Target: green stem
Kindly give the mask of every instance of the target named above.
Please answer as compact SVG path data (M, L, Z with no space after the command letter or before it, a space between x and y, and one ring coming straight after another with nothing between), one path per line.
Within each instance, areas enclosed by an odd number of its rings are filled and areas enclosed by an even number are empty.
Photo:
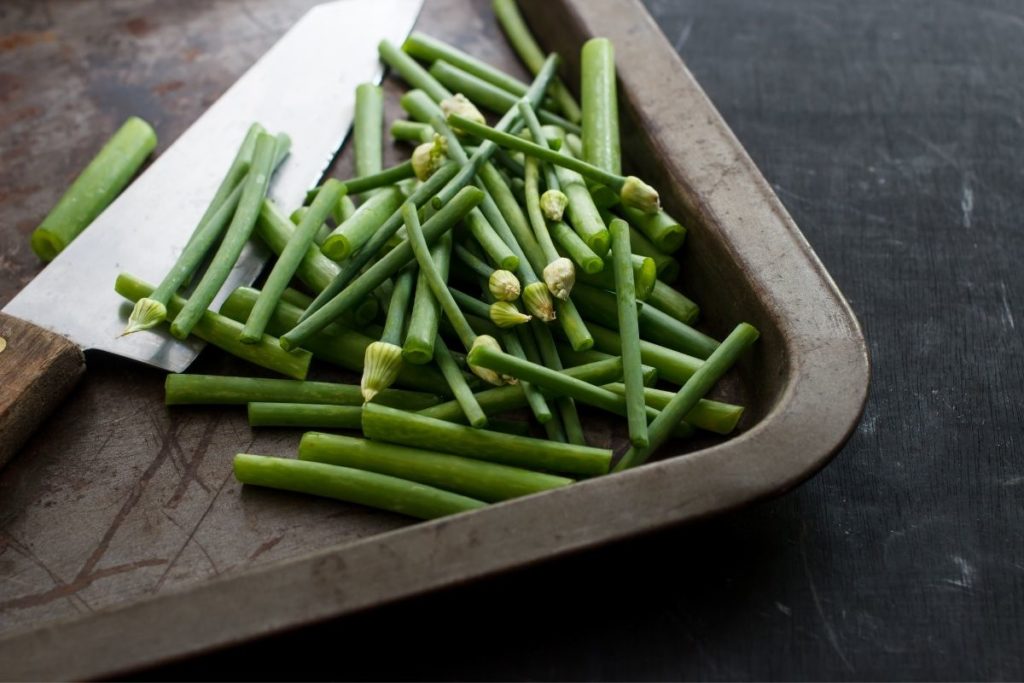
M313 243L318 247L330 235L331 229L327 223L323 223L318 229L313 239ZM296 226L300 224L303 218L309 211L309 207L302 206L295 209L289 216L289 220ZM332 215L337 212L336 208L332 211Z
M546 437L550 441L561 443L569 443L563 424L558 416L553 416L553 419L543 425Z
M609 236L605 222L583 177L575 171L551 164L552 173L548 175L554 175L554 182L548 181L552 187L559 187L568 200L566 211L569 220L578 236L595 255L602 257L609 251ZM534 137L544 134L539 129L539 123L521 103L520 108L534 132ZM565 158L574 158L567 148L555 152ZM559 140L564 140L564 133L557 131Z
M338 273L320 293L302 315L302 320L306 320L345 289L358 275L362 268L373 259L402 226L402 219L400 211L395 211L368 240L360 250L342 264ZM423 183L406 200L422 206L453 178L458 170L457 164L446 164Z
M671 256L662 252L641 232L631 225L630 230L630 241L635 254L648 257L654 260L658 277L661 281L671 284L678 278L680 267L679 262ZM614 217L609 214L605 219L609 221Z
M363 328L369 324L376 318L381 306L376 297L370 297L357 307L348 311L336 321L345 327L358 330ZM308 295L293 288L286 288L280 299L281 302L286 302L301 309L305 309L313 299Z
M718 341L660 310L652 305L644 305L639 314L641 332L645 338L651 341L700 358L707 358L719 345Z
M556 342L555 346L560 360L565 365L571 367L618 358L620 357L592 349L581 352L576 352L566 345ZM658 381L658 371L652 366L644 364L642 366L644 386L650 387Z
M475 235L479 232L482 247L494 249L493 238L484 228L483 222L499 237L518 262L516 268L526 286L539 281L536 272L537 267L543 267L543 258L539 247L533 239L521 210L498 171L486 160L475 161L477 154L472 158L467 157L459 139L429 102L425 102L422 93L409 92L403 98L403 104L414 116L429 117L433 127L447 140L449 156L464 168L474 167L478 170L485 194L482 202L480 214L471 219L470 228ZM505 263L496 260L507 268Z
M560 325L571 345L576 350L586 350L593 346L594 340L587 324L572 299L564 300L555 298L554 303Z
M565 145L573 156L579 158L583 158L583 144L581 139L578 135L571 133L567 133L565 136Z
M531 412L540 424L545 425L552 420L554 416L546 399L537 388L528 382L518 382L522 388ZM530 358L526 349L526 339L533 341L528 327L524 325L511 330L503 330L501 337L504 346L510 354L523 359Z
M548 147L556 150L560 148L565 134L564 130L556 129L557 133L554 138L549 137L544 131L534 110L526 100L520 100L517 104L518 109L534 141L545 141ZM557 173L552 165L544 163L534 157L534 161L538 166L538 185L541 169L544 173L545 183L549 191L561 191L561 185L558 179ZM538 186L538 204L540 194Z
M438 334L435 341L434 356L438 365L447 382L452 394L462 410L468 423L475 428L483 428L487 426L488 418L477 401L462 372L443 339Z
M312 355L307 351L288 352L280 347L278 340L266 335L258 344L244 344L238 341L243 325L229 318L207 310L202 312L192 329L191 334L237 357L263 367L297 379L305 379ZM116 278L115 291L133 303L152 294L153 286L123 272ZM186 303L182 297L173 295L167 305L169 320L179 315Z
M267 199L263 203L255 230L256 236L274 253L279 255L283 252L296 228L283 215L271 200ZM337 265L322 254L318 248L310 246L295 273L296 277L313 291L320 292L337 276L339 269ZM354 314L345 321L354 324L361 324L368 321L363 312L376 314L376 307L370 307L368 299L365 305L352 312Z
M524 82L442 41L419 32L412 32L402 46L403 51L420 60L429 63L444 61L480 79L516 96L520 97L526 94L529 86Z
M414 119L419 122L430 126L432 133L429 140L433 140L433 133L438 132L431 123L437 118L443 118L443 113L437 101L431 98L425 91L418 89L412 89L403 94L400 100L401 107Z
M573 398L583 403L623 416L627 416L628 408L626 397L604 388L572 377L567 373L560 373L545 366L529 362L490 348L479 347L469 354L469 362L475 365L513 376L533 383L553 395ZM688 425L675 432L677 421L669 432L688 437L692 432L692 428ZM656 418L660 412L645 405L641 401L646 418ZM621 357L614 360L621 374L622 366Z
M570 397L592 406L611 412L623 415L627 412L624 398L610 391L536 363L516 358L506 353L489 348L479 347L469 354L470 363L519 378L533 383L554 395ZM616 359L620 372L622 368L621 359Z
M572 367L615 358L616 356L593 348L585 351L575 351L567 344L556 342L555 346L560 360L564 366Z
M206 271L185 305L171 324L171 332L177 338L184 339L202 316L231 272L254 229L261 205L266 194L279 143L282 147L288 143L286 137L278 138L261 132L257 139L251 167L246 179L237 209L220 245Z
M527 407L527 400L520 385L510 385L485 390L474 394L483 411L490 416L498 415L502 413ZM617 357L562 370L564 374L592 384L604 384L615 381L621 377L621 362ZM421 411L419 414L443 420L461 422L465 419L460 406L456 401L450 401Z
M623 205L620 210L624 217L654 245L657 249L666 254L674 253L682 247L686 237L686 228L663 210L651 215L646 214L639 210Z
M547 327L540 323L531 323L531 329L521 331L527 353L526 359L535 363L541 363L558 372L563 372L564 368L550 331ZM586 445L586 439L574 400L570 397L557 397L555 401L564 429L567 441L572 444Z
M415 174L411 159L396 165L372 174L350 179L343 181L348 197L358 195L380 188L396 184L406 179L413 178ZM307 201L311 200L319 188L307 193Z
M586 314L589 320L618 329L618 315L616 297L614 293L585 285L578 285L574 292L574 296L580 307ZM634 309L643 307L642 303L636 301L634 296L633 305Z
M523 359L529 359L531 351L535 353L532 336L530 336L528 328L524 326L517 326L518 329L504 329L499 332L502 343L509 353ZM532 413L539 423L546 425L554 417L546 400L542 394L528 382L519 382ZM484 288L486 301L493 304L495 299L486 286ZM526 349L527 341L532 345L530 349ZM479 302L485 306L484 302Z
M404 194L398 185L379 189L327 234L320 243L320 250L333 261L340 262L349 258L367 242L390 216L394 214L404 200ZM341 184L343 191L346 186Z
M740 323L680 389L650 425L649 430L649 445L643 448L631 447L616 466L615 472L643 464L670 436L674 427L688 414L723 375L733 366L740 356L759 336L757 329L746 323Z
M644 364L655 368L660 379L680 385L684 383L704 362L700 359L641 339L640 343L641 357ZM621 338L616 331L591 323L589 327L595 340L595 347L603 352L617 355L621 353Z
M453 91L461 93L475 104L496 113L504 113L517 104L517 96L462 70L443 60L432 63L429 73L439 82ZM579 126L554 113L541 109L537 116L546 124L559 126L565 130L577 133L581 130Z
M453 93L443 86L410 56L385 40L378 45L378 51L382 61L390 67L413 88L423 90L434 100L438 102L452 97Z
M587 162L615 174L621 174L621 160L614 48L612 42L606 38L594 38L584 43L581 53L581 84L583 157Z
M128 184L157 144L157 135L148 123L137 117L130 117L107 142L83 170L31 235L30 243L33 250L41 260L48 262L54 258L103 212Z
M638 314L640 333L643 339L701 358L706 358L718 345L717 341L693 328L648 305L641 305ZM619 325L615 295L609 292L586 285L578 285L574 293L579 304L591 320L618 330Z
M457 289L451 289L450 293L460 309L464 309L467 314L476 316L485 320L489 320L490 309L488 304L485 302Z
M248 403L248 416L250 427L287 427L313 429L361 429L361 406L345 406L318 404L258 403ZM488 429L526 436L529 432L529 425L526 421L494 419L489 421Z
M631 260L634 270L634 280L637 300L644 301L649 298L657 282L657 273L655 264L653 259L635 254L633 254ZM585 272L580 274L579 281L595 287L610 290L615 288L613 268L607 260L605 266L593 273Z
M523 219L522 235L515 235L494 200L489 193L484 193L481 209L488 222L519 260L518 270L524 283L524 300L532 313L546 320L554 319L554 311L546 289L540 291L532 285L540 282L535 270L528 261L528 257L534 257L533 249L539 252ZM402 104L413 116L430 119L431 123L447 140L449 156L462 166L460 172L431 202L436 206L442 205L449 192L470 182L475 172L482 170L486 174L487 159L497 147L484 143L471 158L467 157L458 139L438 114L436 107L425 100L422 93L410 92L403 97ZM525 99L530 102L538 101L543 92L544 84L552 77L557 60L552 54L530 88ZM510 201L505 208L514 219L518 206L498 173L494 169L501 186L493 189ZM512 129L516 125L517 111L510 109L497 125L498 130ZM568 327L577 334L579 344L591 343L587 336L579 337L580 325Z
M609 237L607 229L585 183L581 182L573 182L559 168L558 173L561 183L563 192L569 201L566 211L570 224L585 243L596 255L604 256L608 252L609 242Z
M467 217L465 223L468 230L475 240L489 257L503 269L515 271L519 269L520 259L501 238L479 210L475 208Z
M385 321L384 330L380 340L397 346L401 343L409 308L409 300L412 294L416 278L416 269L411 264L403 269L395 278L395 284L390 299Z
M467 351L472 348L477 335L472 330L451 294L446 282L433 261L425 236L425 230L420 224L415 206L407 204L401 209L405 222L409 245L419 265L421 278L425 279L431 291L453 327Z
M695 427L723 435L731 433L735 428L743 414L744 408L738 405L705 399L701 399L685 417L684 421ZM644 399L647 406L660 410L666 407L675 393L650 387L644 387ZM603 387L623 396L625 391L625 385L621 383L609 383Z
M493 159L499 166L503 167L511 179L510 187L515 195L515 189L514 185L517 181L522 182L522 178L525 172L524 165L505 151L499 148L493 153Z
M467 313L465 316L471 327L478 336L487 335L494 337L496 340L501 334L501 329L488 319ZM444 333L449 336L457 336L454 329L448 320L443 318L441 322L441 326Z
M371 439L425 448L514 466L583 475L597 475L607 473L611 455L611 450L572 445L486 431L368 403L363 410L363 433Z
M605 263L602 257L597 255L583 240L578 233L562 221L547 223L550 233L558 244L583 271L583 273L592 275L601 272L605 267Z
M495 270L495 269L460 244L454 244L453 248L455 254L461 262L469 268L475 274L485 279L489 279Z
M542 66L544 58L542 51L531 33L518 9L515 0L494 0L492 4L495 13L513 48L531 72L537 74ZM564 115L570 120L576 122L580 121L581 115L580 107L566 86L557 77L551 85L552 95Z
M172 268L150 296L139 300L133 309L122 336L154 327L167 319L167 306L170 299L193 275L212 246L220 236L236 210L242 191L242 186L238 184L209 220L198 227Z
M229 405L259 402L323 404L355 406L361 405L363 400L358 386L338 383L227 376L183 374L169 374L165 381L165 405ZM377 394L376 402L405 410L421 410L439 403L441 398L433 394L393 389L388 389Z
M340 367L359 373L363 372L366 348L376 340L366 335L344 327L336 323L332 323L305 341L304 345L316 358ZM436 368L429 366L403 366L395 383L417 390L437 393L442 392L446 384ZM244 321L247 317L259 294L257 290L246 287L241 287L232 292L222 305L220 311L227 318ZM303 309L283 301L277 307L268 324L268 331L279 336L296 325Z
M525 165L524 186L526 210L532 226L534 235L548 263L555 261L560 257L554 244L545 219L540 207L539 179L540 175L539 161L532 157L527 157Z
M471 182L482 164L488 161L499 147L492 142L484 142L465 163L460 162L461 168L455 176L432 201L437 205L445 204L457 192ZM539 103L548 85L554 77L559 61L556 55L548 56L529 88L524 98L534 106ZM495 125L495 131L512 131L519 122L518 110L510 109Z
M447 117L448 124L466 133L496 144L506 149L522 152L553 164L558 167L573 171L588 179L605 185L619 194L624 206L636 208L646 214L657 214L660 208L658 193L651 187L635 176L624 176L606 171L570 155L564 147L559 152L519 137L468 119L453 113ZM560 176L560 182L564 185L568 184Z
M689 325L694 324L699 317L700 310L696 303L664 282L656 282L650 295L647 299L646 303L656 308L677 320Z
M492 200L490 196L485 196L482 208L486 213L489 209L488 219L506 243L520 259L519 272L526 286L540 281L536 273L543 272L547 264L544 252L536 240L526 218L501 175L490 163L480 166L480 176L487 188L498 200ZM574 302L556 297L553 302L559 322L575 348L584 349L592 346L593 340L575 306ZM548 319L537 309L532 307L529 311L542 319ZM453 142L450 138L448 147L452 149ZM453 141L456 148L459 142ZM548 282L545 287L552 288Z
M501 174L490 162L480 165L479 177L511 232L535 271L540 272L546 263L543 250L534 237L528 220Z
M360 177L380 172L383 167L383 92L381 87L371 83L362 83L355 88L355 112L353 132L355 158L354 163L355 174Z
M249 402L247 408L248 422L251 427L282 427L328 429L360 429L362 406L318 404L261 402Z
M420 365L430 362L434 357L440 312L440 305L430 288L427 275L421 267L418 272L412 311L403 347L403 360ZM450 233L445 233L435 243L431 249L430 257L442 279L447 282L450 266L452 241Z
M331 179L325 184L291 236L274 265L262 288L261 293L246 323L241 336L241 341L245 343L256 343L262 337L270 317L281 295L297 272L313 243L314 236L343 194L344 186L338 181Z
M407 239L382 257L372 266L335 296L281 338L282 347L294 348L325 327L343 312L362 299L370 295L373 290L414 258L410 244ZM423 226L423 233L433 239L450 229L481 201L483 193L475 188L465 188ZM406 204L415 207L411 199Z
M346 194L341 197L336 208L331 214L336 224L340 224L347 220L356 212L356 206L351 197ZM326 233L320 239L318 244L322 242L330 232L329 228Z
M604 184L620 192L627 178L619 174L610 172L568 154L568 150L554 150L546 146L465 118L457 114L450 114L447 118L448 124L478 138L492 142L505 149L520 152L547 162L559 167L571 170L590 180Z
M381 474L321 463L237 453L234 460L234 472L236 479L242 483L315 495L363 505L423 519L432 519L484 507L484 502L432 487Z
M432 141L434 133L433 129L429 124L399 119L394 121L390 129L391 136L396 140L411 142L418 144Z
M314 432L305 434L300 443L298 456L300 460L320 462L398 477L490 502L496 502L555 488L574 483L571 479L510 466L424 450L345 436L323 434Z
M615 296L617 307L617 318L621 341L628 427L631 444L642 447L649 443L643 389L642 363L639 345L640 337L631 258L632 252L629 239L629 226L624 221L616 219L610 225L612 259L616 284Z
M229 169L187 243L175 262L151 296L140 300L133 310L124 334L151 328L166 320L166 306L170 297L191 279L233 216L241 196L244 179L249 170L256 139L263 129L259 124L253 124L248 131Z
M362 409L356 405L330 405L315 403L249 403L249 426L254 427L300 427L308 429L360 429L362 422ZM522 420L499 420L491 420L487 425L487 429L525 436L529 435L529 423ZM362 467L358 469L373 470L373 467Z

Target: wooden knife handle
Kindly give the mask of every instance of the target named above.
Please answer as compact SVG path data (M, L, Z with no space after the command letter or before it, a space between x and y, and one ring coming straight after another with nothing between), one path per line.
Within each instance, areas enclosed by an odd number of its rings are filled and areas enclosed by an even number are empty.
M69 393L85 370L84 356L80 348L66 338L0 312L0 413L0 468L16 454L18 450L39 425Z

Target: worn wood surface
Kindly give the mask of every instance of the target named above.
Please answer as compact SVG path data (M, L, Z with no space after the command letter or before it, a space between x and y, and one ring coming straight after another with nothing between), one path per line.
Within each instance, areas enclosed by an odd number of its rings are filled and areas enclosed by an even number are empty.
M298 434L284 430L249 431L243 411L169 410L162 405L163 373L101 354L90 355L88 379L0 475L0 632L85 614L111 605L407 524L404 518L319 502L297 507L289 497L266 491L243 490L229 472L233 452L295 453ZM155 2L13 2L0 5L0 223L0 306L42 267L28 246L28 235L69 182L127 115L138 114L154 124L163 150L316 1L159 3ZM253 368L212 351L204 352L192 369L217 373L253 374ZM335 163L334 173L347 178L351 163L348 151ZM388 121L399 114L395 97L389 98ZM339 375L320 365L320 377L337 379ZM387 149L390 163L408 150Z
M0 312L0 387L4 388L0 396L0 468L15 455L23 443L63 400L76 384L84 371L84 358L81 350L65 338Z
M295 677L295 653L321 664L324 676L460 678L1019 677L1021 586L1020 508L1012 503L1020 472L1013 458L1020 406L1003 398L1020 387L1019 340L1013 331L1021 280L1007 265L1020 246L1011 199L1019 183L1008 156L968 154L979 142L1012 150L1012 103L986 93L996 84L1013 93L1013 66L982 68L982 55L1013 23L999 21L998 5L943 18L920 2L917 15L888 14L881 2L846 6L787 1L754 13L751 2L679 3L652 8L854 300L873 340L878 373L867 422L835 467L784 500L716 522L647 539L276 640L291 653L285 663L264 643L165 671L163 675L203 674L203 667L223 663L254 676ZM176 538L177 561L210 573L298 552L286 504L273 495L247 500L205 460L205 453L229 452L249 436L240 417L199 412L170 419L161 407L158 374L101 359L66 413L26 451L34 464L0 476L4 574L69 614L104 606L88 602L94 587L130 596L159 572L170 583L189 580L124 546L122 524ZM108 133L133 106L146 106L167 143L301 11L300 3L105 3L52 3L3 5L3 75L2 190L22 188L3 202L3 302L36 268L21 238L59 192L57 180L88 158L92 127L108 118ZM204 542L186 531L227 504L240 506L239 518L275 543L269 549L217 547L219 567ZM95 466L117 495L93 500L75 489L71 464ZM64 548L75 560L37 556L54 524L80 530L81 548ZM438 613L488 627L464 629L458 652L452 651L450 634L431 628ZM101 435L71 436L73 427L102 413L126 416ZM61 82L63 72L85 96L74 108L46 106ZM70 514L46 513L53 482L81 499ZM36 58L26 50L47 50L47 72L17 81ZM45 35L63 20L76 27L71 46ZM47 153L31 160L12 152L32 139ZM164 35L182 50L178 58L150 49ZM927 50L935 36L946 37L946 63ZM399 640L405 655L382 657L379 643ZM289 438L263 436L259 448L291 447ZM191 85L158 87L169 70ZM968 43L961 42L962 25L988 40ZM4 605L32 617L30 600ZM840 83L833 72L848 59L856 55ZM970 114L978 122L966 133L958 128ZM325 519L340 509L332 504L318 508ZM345 642L344 667L337 660L338 642ZM138 420L152 424L132 440ZM981 347L993 353L982 362L973 355ZM978 241L965 242L966 221ZM309 544L337 540L312 534Z

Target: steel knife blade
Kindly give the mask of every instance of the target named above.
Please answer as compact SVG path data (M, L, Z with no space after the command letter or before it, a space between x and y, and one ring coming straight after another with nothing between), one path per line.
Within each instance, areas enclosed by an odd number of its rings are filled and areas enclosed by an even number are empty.
M360 82L379 81L383 72L376 51L381 39L401 43L415 22L423 0L338 0L313 7L185 132L70 245L3 308L3 312L69 338L81 348L103 350L175 372L183 371L202 349L201 341L179 342L162 330L119 337L131 308L113 289L116 276L123 270L154 284L161 280L182 250L251 123L257 121L271 132L286 132L292 139L291 152L274 177L269 196L289 211L301 204L307 190L318 182L343 142L354 116L354 89ZM236 286L251 284L266 261L267 251L255 244L248 245L214 303L216 307Z
M269 196L288 211L302 204L306 192L320 180L345 138L354 117L354 89L360 83L380 80L382 70L376 49L381 39L401 43L415 22L423 0L337 0L313 7L80 235L0 311L0 467L13 456L28 437L70 391L85 369L83 350L101 350L179 373L198 356L202 343L177 341L161 328L121 337L131 306L113 290L117 275L124 271L155 285L161 281L185 246L251 123L260 122L269 132L286 132L291 138L291 152L273 178ZM261 246L249 243L215 299L214 308L237 286L251 284L269 256Z

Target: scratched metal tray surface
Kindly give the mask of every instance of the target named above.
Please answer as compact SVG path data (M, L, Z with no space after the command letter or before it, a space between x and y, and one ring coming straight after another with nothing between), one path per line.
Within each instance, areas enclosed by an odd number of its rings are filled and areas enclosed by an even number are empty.
M89 358L92 369L66 415L58 415L54 434L37 436L0 476L0 646L0 676L7 678L82 678L103 676L373 606L673 524L702 518L790 489L817 471L838 451L859 419L867 391L869 367L864 338L848 305L772 190L639 2L615 0L522 0L523 10L544 46L566 56L565 73L576 81L579 47L589 36L607 35L616 45L625 156L632 170L658 186L667 209L689 225L679 287L703 305L703 328L721 338L737 321L749 321L763 332L759 343L716 394L748 406L736 437L674 443L658 461L634 470L426 524L335 502L242 487L230 475L231 456L238 451L292 455L299 439L294 431L250 431L240 411L164 408L161 374L106 357ZM491 18L488 4L464 0L428 0L417 27L522 75ZM246 372L250 369L212 352L198 360L198 371ZM622 447L622 434L592 418L589 435L598 444ZM398 83L389 82L388 121L398 116ZM350 152L345 151L332 173L347 176Z

